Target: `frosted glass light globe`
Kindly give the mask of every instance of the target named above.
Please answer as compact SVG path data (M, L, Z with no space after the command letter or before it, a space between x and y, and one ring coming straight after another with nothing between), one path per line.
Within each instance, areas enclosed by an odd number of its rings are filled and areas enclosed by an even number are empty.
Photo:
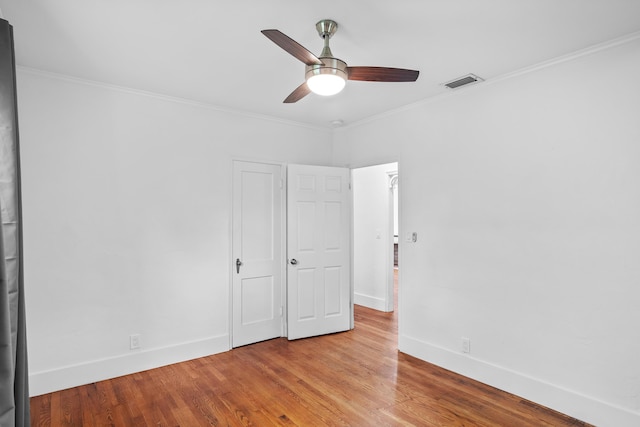
M334 95L342 91L346 83L345 79L335 74L316 74L318 75L313 75L307 79L307 84L310 90L315 93L322 96L329 96Z

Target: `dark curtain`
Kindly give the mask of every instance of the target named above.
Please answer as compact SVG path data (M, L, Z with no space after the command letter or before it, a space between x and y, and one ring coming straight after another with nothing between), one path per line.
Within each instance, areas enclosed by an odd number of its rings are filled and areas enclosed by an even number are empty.
M23 270L20 172L15 75L15 65L12 28L7 21L0 19L0 209L2 225L0 229L0 426L28 427L30 423L24 297Z

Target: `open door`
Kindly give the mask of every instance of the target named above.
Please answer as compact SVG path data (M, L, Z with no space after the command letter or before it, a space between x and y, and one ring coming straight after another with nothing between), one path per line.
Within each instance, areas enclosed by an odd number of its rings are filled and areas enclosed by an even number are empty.
M298 165L289 165L287 178L288 266L287 304L288 320L288 339L295 339L343 331L351 328L353 316L350 264L350 207L349 170L344 168Z

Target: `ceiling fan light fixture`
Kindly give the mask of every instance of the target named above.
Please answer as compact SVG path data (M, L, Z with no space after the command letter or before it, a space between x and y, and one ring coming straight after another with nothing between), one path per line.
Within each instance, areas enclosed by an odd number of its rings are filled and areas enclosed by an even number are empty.
M324 63L320 65L307 65L305 75L307 84L310 90L315 93L322 96L329 96L334 95L342 91L345 86L348 77L346 72L347 66L345 62L333 57L321 57L320 60Z

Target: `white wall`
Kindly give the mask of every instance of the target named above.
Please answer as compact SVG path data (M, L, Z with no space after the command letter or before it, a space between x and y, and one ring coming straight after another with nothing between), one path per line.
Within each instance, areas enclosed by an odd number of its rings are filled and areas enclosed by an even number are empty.
M34 395L227 350L229 346L229 326L231 170L233 158L320 164L329 164L331 153L331 136L328 131L226 112L206 107L52 76L24 69L18 69L18 86L23 179L25 276L31 391ZM129 334L141 334L142 349L134 352L129 349Z
M389 281L393 279L392 271L393 265L393 217L391 191L389 185L389 172L397 171L397 163L390 163L381 165L352 169L353 196L353 213L354 257L353 261L354 275L354 303L382 311L393 311L393 302L388 301L388 289Z
M640 426L640 234L640 80L632 77L640 74L640 39L635 40L515 76L462 89L453 94L340 130L334 136L335 163L356 166L398 159L403 171L400 177L401 237L405 231L418 231L420 238L416 244L401 242L400 350L601 426ZM471 338L471 354L461 353L462 336Z

